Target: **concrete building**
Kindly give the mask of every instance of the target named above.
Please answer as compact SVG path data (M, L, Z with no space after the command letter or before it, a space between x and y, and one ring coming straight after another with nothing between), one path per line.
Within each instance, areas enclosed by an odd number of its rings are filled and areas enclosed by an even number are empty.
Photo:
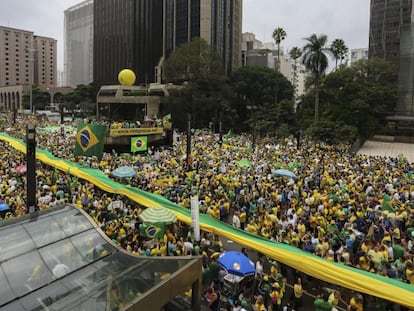
M34 36L34 71L33 75L34 79L34 84L39 86L52 87L57 86L57 40L51 38L39 36Z
M33 58L34 50L34 32L23 30L0 26L0 87L20 85L29 85L32 80L33 82L33 68L34 62Z
M396 117L401 116L405 118L409 117L414 118L414 17L413 6L411 0L371 0L370 15L369 57L377 57L385 59L395 66L394 79L399 91L399 97L395 113Z
M1 26L0 28L0 109L5 110L21 110L23 94L30 90L30 85L36 84L42 87L55 87L57 84L57 45L55 39L40 36L36 36L30 31Z
M122 1L112 0L102 0L94 3L94 81L98 86L105 85L118 84L117 77L119 71L125 68L130 68L137 74L137 84L161 83L163 63L177 47L188 42L195 37L200 37L216 48L221 56L225 73L229 74L241 65L241 55L242 0L126 0Z
M307 75L306 74L306 67L302 63L300 58L295 60L290 58L290 56L281 52L280 68L280 72L291 82L294 89L294 94L295 104L294 108L296 112L297 105L300 100L300 97L305 94L306 89L305 88L305 83ZM275 58L275 65L277 61L277 52Z
M64 74L63 85L75 87L81 84L90 84L93 80L93 0L87 0L71 7L64 11Z
M242 62L244 66L255 66L271 68L276 70L277 60L278 55L277 50L277 45L273 42L269 42L263 43L255 37L254 33L243 33L242 36L243 41L242 42ZM289 55L284 52L282 46L281 48L280 71L292 84L294 88L295 103L295 107L300 98L305 92L305 88L306 70L305 66L301 63L301 59L294 60L289 57Z
M363 59L368 59L368 48L361 48L359 49L351 49L350 54L350 65L351 65L356 62Z

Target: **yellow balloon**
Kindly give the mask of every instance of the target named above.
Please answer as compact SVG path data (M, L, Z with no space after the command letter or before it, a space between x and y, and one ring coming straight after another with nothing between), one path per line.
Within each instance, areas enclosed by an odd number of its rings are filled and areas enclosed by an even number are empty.
M130 86L131 86L135 83L136 77L135 73L130 69L124 69L120 71L118 75L118 79L121 85Z

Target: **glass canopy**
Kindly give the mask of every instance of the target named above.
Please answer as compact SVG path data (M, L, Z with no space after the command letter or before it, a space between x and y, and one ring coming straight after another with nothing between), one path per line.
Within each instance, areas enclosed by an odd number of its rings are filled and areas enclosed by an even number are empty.
M83 212L73 206L67 205L32 215L27 215L18 219L0 223L0 309L17 311L22 310L121 310L125 306L136 300L147 291L155 287L194 259L188 258L163 258L139 257L131 255L111 244Z

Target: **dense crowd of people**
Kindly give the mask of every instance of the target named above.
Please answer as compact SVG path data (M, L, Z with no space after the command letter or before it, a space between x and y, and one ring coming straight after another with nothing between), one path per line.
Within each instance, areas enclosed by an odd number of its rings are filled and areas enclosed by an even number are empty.
M199 196L201 211L241 229L277 242L289 244L320 257L408 283L414 284L413 244L414 234L414 167L402 156L396 158L350 154L348 145L332 146L304 140L299 144L292 138L281 139L267 138L259 140L252 150L251 138L246 135L227 137L221 145L218 136L210 132L196 131L193 138L190 158L186 160L186 145L184 137L179 137L172 148L150 149L144 154L119 155L115 152L103 154L103 158L74 156L74 132L37 131L38 147L49 151L55 155L102 171L119 182L161 195L185 208L189 208L191 195L195 193ZM201 255L205 258L203 276L210 304L215 309L214 298L220 296L215 292L223 277L213 255L223 250L218 237L204 232L201 241L195 241L191 228L178 222L167 227L164 238L150 241L141 235L139 215L144 207L121 196L105 193L90 183L38 163L37 182L38 207L42 209L68 202L77 205L89 213L112 240L133 253L146 256L189 255ZM246 293L233 301L233 310L269 310L281 310L284 305L299 308L303 291L300 277L295 278L293 295L283 298L285 280L276 262L267 274L257 272L254 288L257 295ZM11 207L0 215L7 218L25 214L25 175L16 173L15 168L25 163L23 155L1 142L0 187L0 199ZM329 310L341 301L333 291L329 296L315 299L316 310ZM119 179L112 176L112 170L125 165L135 168L136 177ZM24 138L25 133L4 120L1 125L13 136ZM350 301L342 302L355 310L361 310L362 301L359 296L352 296ZM275 175L275 169L284 168L296 174L297 178ZM113 201L122 201L122 208L110 208ZM379 304L387 303L377 299Z

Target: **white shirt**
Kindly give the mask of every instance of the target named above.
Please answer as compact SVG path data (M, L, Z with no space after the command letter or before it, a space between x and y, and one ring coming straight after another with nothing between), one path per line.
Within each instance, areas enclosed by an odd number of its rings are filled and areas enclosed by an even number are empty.
M263 266L260 261L257 261L256 264L255 277L262 277L263 273Z
M232 225L237 228L240 228L241 224L240 223L240 219L238 215L234 214L233 217L232 221Z

